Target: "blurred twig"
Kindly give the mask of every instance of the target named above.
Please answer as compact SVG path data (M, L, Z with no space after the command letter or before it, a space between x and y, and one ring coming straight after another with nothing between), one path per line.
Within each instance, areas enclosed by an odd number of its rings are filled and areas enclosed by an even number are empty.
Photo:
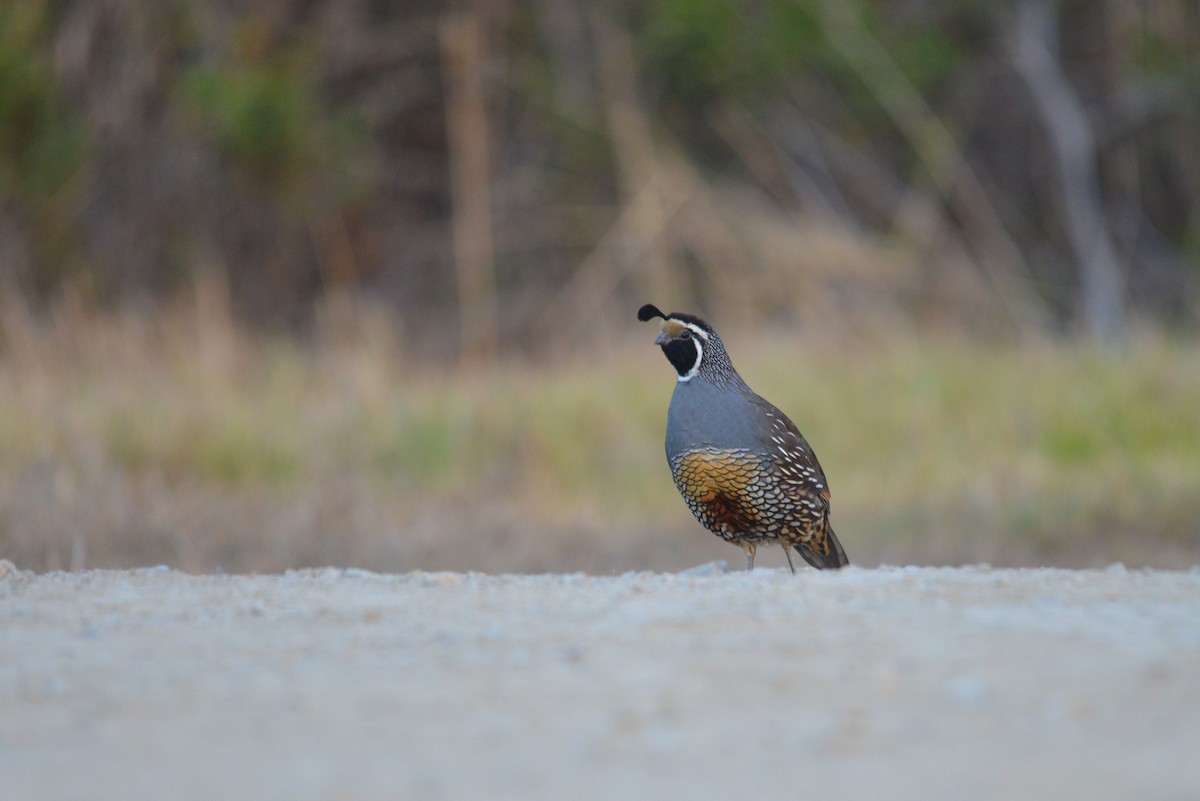
M1017 5L1007 40L1007 47L1014 66L1029 88L1055 154L1066 229L1080 267L1084 319L1089 332L1100 341L1111 342L1122 336L1125 327L1123 295L1125 270L1109 233L1102 202L1096 168L1097 150L1090 123L1080 101L1060 67L1056 55L1057 26L1054 7L1043 0L1022 0Z
M573 330L606 302L623 280L629 280L644 299L667 304L691 299L691 287L684 285L678 265L680 251L685 248L699 259L709 280L734 304L743 294L736 285L739 256L738 237L733 233L695 171L677 151L658 142L649 119L637 99L635 66L627 35L598 12L590 17L599 53L601 87L621 193L620 210L614 222L579 265L551 308L550 327L558 331Z
M490 201L488 120L484 101L483 72L486 44L480 28L479 15L471 10L446 15L440 28L445 80L447 134L452 188L454 256L460 303L460 358L465 363L488 362L494 356L498 330L494 273L494 250Z
M818 5L818 18L828 40L888 114L909 143L943 201L957 210L964 225L972 228L983 249L978 260L996 290L997 298L1012 322L1020 328L1041 328L1041 312L1025 285L1029 269L1019 248L1005 229L991 201L948 128L924 99L885 47L860 21L857 5L831 0L823 0Z
M235 317L258 328L304 327L328 290L369 294L405 322L405 346L429 358L487 359L493 347L538 351L546 333L627 325L628 310L646 299L719 316L824 317L859 332L863 323L948 324L990 335L1009 327L1045 332L1073 314L1099 321L1100 294L1071 304L1067 298L1104 285L1105 245L1088 257L1088 230L1107 225L1119 257L1116 302L1164 324L1195 328L1200 187L1196 2L1188 0L1117 4L1053 3L1058 43L1028 89L993 30L1012 36L1014 7L944 0L917 5L861 1L598 4L575 0L460 0L451 4L273 0L245 3L31 0L0 6L0 284L47 305L73 290L88 304L171 303L207 269L224 273ZM1071 103L1086 111L1084 139L1067 144ZM1084 182L1061 175L1082 140ZM1068 104L1052 100L1055 74Z
M636 215L622 215L621 219L642 229L633 236L644 244L643 258L647 266L638 282L640 290L649 296L661 296L673 288L672 268L664 239L658 235L678 209L689 189L664 173L664 158L655 142L650 123L638 102L635 82L636 68L628 37L602 14L593 11L590 18L597 45L602 93L618 175L623 205L629 206L636 197L643 212Z

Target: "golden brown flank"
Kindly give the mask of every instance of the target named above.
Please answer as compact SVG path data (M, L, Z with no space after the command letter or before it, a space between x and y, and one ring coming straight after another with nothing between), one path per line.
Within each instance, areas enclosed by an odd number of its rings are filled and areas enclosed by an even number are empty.
M705 527L725 540L742 548L750 561L759 545L782 544L786 550L793 546L809 563L819 567L837 567L847 562L828 524L829 492L822 481L819 491L813 477L821 468L806 466L782 465L768 454L757 454L748 450L723 450L711 448L697 448L680 453L671 464L674 481L691 511Z

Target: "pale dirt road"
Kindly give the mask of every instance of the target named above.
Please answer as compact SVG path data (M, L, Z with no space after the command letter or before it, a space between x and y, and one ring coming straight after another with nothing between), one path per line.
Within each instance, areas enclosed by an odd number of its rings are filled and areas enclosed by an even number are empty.
M266 576L193 576L161 570L35 575L10 571L0 584L0 799L287 799L965 799L1200 799L1200 572L852 568L839 573L732 573L504 576L445 574L384 575L331 569Z

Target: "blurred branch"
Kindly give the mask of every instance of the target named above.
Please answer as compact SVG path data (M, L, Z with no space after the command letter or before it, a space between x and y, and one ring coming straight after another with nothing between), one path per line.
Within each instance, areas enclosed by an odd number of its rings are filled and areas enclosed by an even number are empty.
M820 185L809 179L807 173L796 168L796 157L763 128L742 103L722 102L709 109L707 118L713 129L738 157L759 184L778 204L792 212L805 211L852 224L853 218L844 205L836 210L830 196L836 197L836 191L827 191L827 185ZM802 136L804 131L797 128L794 133ZM793 125L799 126L800 120L791 120ZM792 133L792 124L786 127Z
M598 12L590 16L599 56L600 80L622 198L619 216L578 268L554 305L556 327L584 319L618 287L623 277L633 278L644 300L694 299L693 289L677 267L691 254L728 309L744 309L750 305L738 265L749 256L748 244L722 212L722 204L677 148L657 142L651 120L638 101L635 81L637 72L628 35ZM639 275L632 268L643 266Z
M460 357L463 363L487 362L494 356L498 330L494 274L494 248L492 228L488 155L489 140L483 83L486 44L476 11L464 11L446 16L440 28L445 80L447 134L451 177L454 255L460 303Z
M335 207L319 211L309 208L305 221L324 287L328 289L342 289L352 286L358 281L358 270L352 242L344 211L340 208Z
M884 46L859 20L857 5L831 0L821 0L817 7L819 21L827 39L841 57L860 78L909 143L940 196L948 205L957 210L964 225L973 228L984 249L978 260L983 267L1011 321L1020 328L1040 327L1041 310L1020 279L1028 276L1028 268L1019 248L1005 229L992 203L947 126L927 103ZM1002 269L992 268L994 260Z
M651 263L640 288L647 296L661 296L673 288L672 271L662 238L656 235L665 226L670 215L676 211L689 190L670 180L664 180L662 154L658 152L649 122L638 101L635 82L636 68L627 34L620 30L599 12L593 12L590 18L597 45L601 88L623 204L628 207L636 199L645 206L643 213L632 217L623 214L621 218L643 229L634 236L645 245L644 257Z
M274 0L246 3L138 0L0 3L0 284L49 305L69 291L96 305L171 301L207 269L225 273L233 314L258 326L303 326L329 290L370 293L403 319L413 353L487 360L499 344L533 349L587 323L591 339L621 325L638 301L685 305L719 316L826 318L850 330L870 320L949 323L983 336L1050 329L1069 316L1098 329L1129 311L1194 330L1199 317L1200 183L1196 3L1192 0L1092 5L1048 1L1040 8L1061 49L1019 32L1014 7L946 1L918 5L861 0L602 4L573 0L458 0L452 4ZM1018 46L1032 47L1026 82L1014 67ZM1010 42L979 35L997 28Z
M1108 230L1102 203L1096 166L1097 152L1094 136L1082 104L1058 64L1055 45L1057 30L1054 7L1043 0L1023 0L1017 5L1007 45L1014 67L1028 85L1055 154L1067 232L1080 267L1085 323L1090 333L1101 341L1111 342L1121 337L1125 328L1124 300L1124 268Z

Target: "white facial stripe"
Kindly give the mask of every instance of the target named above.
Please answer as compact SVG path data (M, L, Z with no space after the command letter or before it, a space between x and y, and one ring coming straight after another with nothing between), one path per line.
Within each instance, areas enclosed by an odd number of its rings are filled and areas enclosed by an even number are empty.
M697 355L695 363L686 374L677 376L677 381L681 383L689 381L698 373L699 367L703 358L703 346L700 339L694 340Z
M698 336L706 343L708 340L708 334L704 329L697 325L688 322L678 321L685 327L690 330Z

